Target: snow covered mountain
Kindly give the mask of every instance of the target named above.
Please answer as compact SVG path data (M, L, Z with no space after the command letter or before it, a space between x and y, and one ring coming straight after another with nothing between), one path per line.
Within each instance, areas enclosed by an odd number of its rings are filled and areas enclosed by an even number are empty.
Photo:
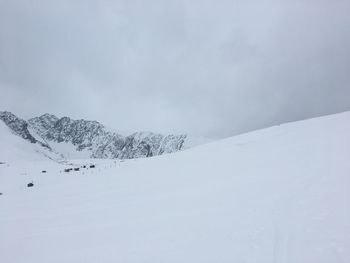
M11 129L13 133L32 143L37 144L59 153L68 158L91 158L130 159L142 157L149 157L178 151L184 149L187 138L187 135L165 135L148 132L137 132L128 136L124 136L106 129L103 125L96 121L78 120L74 120L68 117L59 118L54 115L48 114L33 118L27 121L21 119L9 112L0 112L0 119Z
M194 263L231 262L262 263L339 263L350 262L350 212L349 208L350 192L350 112L281 125L215 142L172 154L148 158L122 161L114 160L81 160L70 166L47 161L24 163L16 161L0 165L0 235L0 262L66 262L105 262L137 263L142 262ZM96 169L82 169L67 174L62 171L68 167L79 167L92 161L96 164ZM34 181L34 187L28 189L26 183Z
M28 137L31 139L24 139L16 133L8 128L5 123L0 121L0 162L7 162L29 161L27 162L36 161L42 161L50 159L59 162L64 162L66 161L64 157L51 149L45 144L39 142L33 137L32 137L25 132L23 133L27 129L20 129L14 128L26 138Z
M50 149L50 147L46 144L39 141L31 135L28 129L28 123L24 120L19 118L13 114L5 111L6 112L0 112L0 120L1 120L10 128L13 133L32 143L39 143L40 145Z

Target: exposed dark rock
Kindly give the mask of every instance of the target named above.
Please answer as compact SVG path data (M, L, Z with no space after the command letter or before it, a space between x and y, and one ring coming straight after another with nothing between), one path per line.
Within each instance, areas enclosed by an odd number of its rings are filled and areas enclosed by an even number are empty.
M50 146L38 140L34 137L32 135L29 131L28 128L28 123L24 120L19 118L10 112L4 111L0 113L0 120L1 120L10 128L13 133L32 143L37 143L46 148L50 149Z
M0 113L0 119L10 128L13 133L21 137L26 140L30 141L32 143L36 143L37 141L30 133L28 130L28 123L24 120L19 118L10 112L4 111Z

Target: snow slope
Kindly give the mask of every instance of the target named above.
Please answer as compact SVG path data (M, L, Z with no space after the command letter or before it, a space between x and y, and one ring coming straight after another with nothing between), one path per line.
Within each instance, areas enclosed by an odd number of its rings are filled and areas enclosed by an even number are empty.
M348 203L350 199L350 112L278 126L234 137L173 154L122 162L113 160L74 160L75 165L96 161L97 168L67 174L61 172L66 166L51 162L18 163L10 166L0 164L0 225L0 262L151 262L202 262L317 263L350 262L350 212ZM34 188L25 188L30 179L34 181ZM47 169L47 174L39 173L41 169Z
M36 143L32 143L27 140L25 140L12 132L4 123L0 121L0 162L7 163L29 162L42 160L43 161L48 159L46 158L62 161L63 157L56 153Z

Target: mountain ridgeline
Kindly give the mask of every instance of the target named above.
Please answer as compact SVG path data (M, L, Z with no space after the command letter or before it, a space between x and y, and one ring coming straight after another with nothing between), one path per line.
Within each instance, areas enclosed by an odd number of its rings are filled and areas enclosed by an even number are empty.
M48 150L58 152L64 155L60 150L62 145L71 146L77 152L84 152L86 156L91 158L130 159L144 157L148 157L176 152L183 149L187 136L185 135L165 135L149 132L138 132L125 136L109 130L100 123L96 121L78 120L74 120L68 117L59 118L54 115L48 114L32 118L27 121L19 118L10 112L0 112L0 118L10 129L15 134L32 143L36 143L42 146Z

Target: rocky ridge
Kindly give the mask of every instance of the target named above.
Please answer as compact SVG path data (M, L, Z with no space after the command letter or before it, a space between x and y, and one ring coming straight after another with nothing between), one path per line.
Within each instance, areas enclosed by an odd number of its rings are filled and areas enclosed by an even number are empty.
M0 112L0 118L15 134L32 143L37 143L48 149L57 151L55 145L65 144L72 145L77 152L83 151L88 152L90 158L101 158L128 159L144 157L149 157L182 150L187 136L185 135L165 135L149 132L138 132L125 136L109 130L103 125L97 121L79 120L74 120L68 117L59 118L51 114L45 114L41 116L32 118L27 121L21 119L9 112Z
M32 143L37 143L44 147L51 149L49 145L40 141L33 136L30 132L28 128L28 123L24 120L18 117L10 112L6 111L0 111L0 120L2 120L10 129L13 133Z

